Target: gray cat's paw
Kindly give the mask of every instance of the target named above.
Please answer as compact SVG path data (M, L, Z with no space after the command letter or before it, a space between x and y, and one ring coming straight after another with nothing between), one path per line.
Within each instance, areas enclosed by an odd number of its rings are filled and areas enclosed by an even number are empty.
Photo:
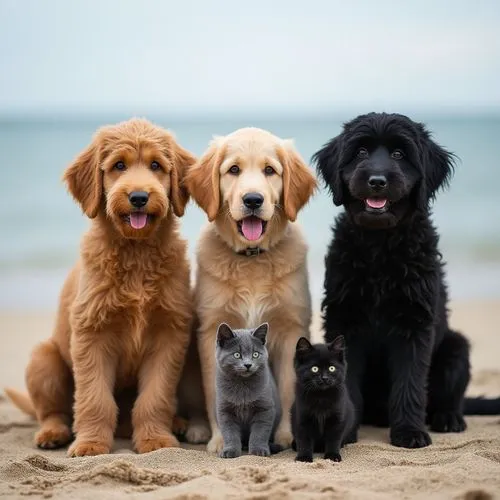
M269 447L255 447L249 449L249 453L250 455L263 456L267 457L270 456L270 451Z
M220 455L220 458L235 458L241 456L241 450L238 450L234 448L226 448L224 449L223 449Z

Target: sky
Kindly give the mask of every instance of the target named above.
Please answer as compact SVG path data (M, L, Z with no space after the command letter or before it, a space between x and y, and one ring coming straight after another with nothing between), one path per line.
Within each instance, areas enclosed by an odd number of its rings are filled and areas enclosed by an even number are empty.
M33 113L99 113L112 111L202 113L265 112L274 113L315 112L383 106L387 111L401 107L418 110L500 111L500 1L496 0L351 0L227 0L0 0L0 114Z

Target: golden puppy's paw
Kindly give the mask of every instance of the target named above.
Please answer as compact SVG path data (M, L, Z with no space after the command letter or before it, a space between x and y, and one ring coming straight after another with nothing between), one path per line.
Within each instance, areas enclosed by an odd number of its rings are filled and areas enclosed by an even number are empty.
M211 435L211 431L208 422L190 422L187 430L185 435L188 442L192 444L198 444L207 443L210 439Z
M172 432L176 435L185 435L188 428L188 421L185 419L181 417L176 416L173 418L172 427Z
M109 454L111 450L110 446L105 443L99 442L87 441L79 440L78 437L70 447L68 451L68 456L73 457L92 456L104 454Z
M58 425L54 424L49 427L45 427L39 430L35 435L35 442L36 446L42 449L55 449L63 447L72 440L72 434L71 430L68 426L61 423Z
M166 434L154 438L146 439L142 439L137 441L135 447L137 452L141 454L150 452L158 450L162 448L180 447L179 441L171 434Z
M293 440L293 437L290 429L286 428L282 428L278 427L274 437L274 442L279 445L285 449L286 449L290 448Z
M210 453L215 453L219 455L222 452L224 444L222 435L219 430L216 430L213 434L211 439L210 440L207 445L207 451Z

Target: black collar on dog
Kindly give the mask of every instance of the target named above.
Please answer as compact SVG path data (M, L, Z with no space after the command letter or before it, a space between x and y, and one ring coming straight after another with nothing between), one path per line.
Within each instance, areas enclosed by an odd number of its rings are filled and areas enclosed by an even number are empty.
M253 256L257 256L266 251L258 247L249 247L245 249L236 253L240 254L238 255L243 255L249 257Z

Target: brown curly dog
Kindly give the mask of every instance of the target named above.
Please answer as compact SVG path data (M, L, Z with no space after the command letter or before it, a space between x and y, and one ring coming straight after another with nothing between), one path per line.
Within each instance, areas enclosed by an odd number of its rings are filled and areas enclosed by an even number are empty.
M130 410L127 417L125 407L130 407L134 447L140 453L179 445L172 432L176 401L176 391L189 342L192 319L189 266L186 255L186 243L178 236L176 216L182 216L189 197L181 185L185 171L196 159L180 146L168 132L142 119L135 119L98 130L91 143L65 172L64 179L72 195L93 223L82 239L80 259L69 275L62 290L56 326L52 338L36 347L26 371L26 380L30 398L10 389L9 394L15 403L29 413L35 414L41 426L35 437L36 444L42 448L64 447L72 438L71 424L76 435L68 453L71 457L110 453L114 436L124 427L130 428Z

